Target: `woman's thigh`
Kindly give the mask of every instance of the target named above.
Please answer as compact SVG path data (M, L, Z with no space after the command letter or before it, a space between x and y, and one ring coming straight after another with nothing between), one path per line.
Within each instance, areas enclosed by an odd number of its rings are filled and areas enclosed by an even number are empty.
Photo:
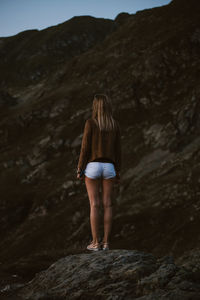
M112 204L112 197L114 188L115 180L115 176L114 178L106 179L102 179L102 201L104 206L111 206Z
M86 176L85 177L85 183L89 199L90 203L90 205L94 205L99 206L100 204L100 194L101 178L95 179L90 178Z

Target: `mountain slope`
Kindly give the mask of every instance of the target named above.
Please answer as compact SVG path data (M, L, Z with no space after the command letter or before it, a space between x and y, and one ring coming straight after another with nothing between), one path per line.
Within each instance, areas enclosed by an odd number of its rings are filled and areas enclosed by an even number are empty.
M13 264L20 274L30 275L63 255L82 252L90 238L89 205L85 184L76 179L76 170L79 154L84 121L90 116L93 96L97 92L105 92L111 97L115 116L120 122L122 129L122 181L120 187L115 186L114 195L114 216L112 242L113 249L118 248L145 250L159 256L173 254L177 259L185 253L200 246L199 236L200 154L200 108L199 104L200 90L199 84L200 58L199 1L172 1L169 5L137 12L132 15L123 14L116 19L118 26L103 39L78 55L65 60L54 72L50 72L36 84L29 84L19 87L10 81L8 90L4 85L4 91L0 94L1 114L0 128L1 132L1 161L2 171L0 175L1 208L0 212L1 232L0 252L4 270L12 270ZM104 229L101 223L101 234Z
M80 17L74 17L67 21L58 25L47 28L43 30L28 30L20 33L14 36L4 38L0 38L0 67L3 72L1 72L1 86L7 87L12 86L24 86L32 83L36 83L52 72L59 68L64 62L69 60L73 57L78 55L86 51L94 45L101 42L105 37L109 33L116 29L117 25L113 20L100 18L95 18L91 16L82 16Z

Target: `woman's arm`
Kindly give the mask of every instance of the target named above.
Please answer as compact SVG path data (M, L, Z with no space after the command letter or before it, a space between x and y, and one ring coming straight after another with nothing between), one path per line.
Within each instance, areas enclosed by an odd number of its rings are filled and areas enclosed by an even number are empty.
M85 169L87 162L91 149L91 145L92 129L91 124L89 119L87 119L85 123L84 131L82 139L80 154L77 169L77 171L80 171Z

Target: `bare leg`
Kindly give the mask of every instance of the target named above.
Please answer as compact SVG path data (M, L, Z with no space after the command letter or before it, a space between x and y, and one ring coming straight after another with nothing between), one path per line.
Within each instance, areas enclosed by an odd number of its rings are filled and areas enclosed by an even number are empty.
M98 243L99 241L99 215L100 203L99 186L100 180L98 179L92 179L86 176L85 177L85 182L89 199L90 203L90 216L91 230L93 239L93 243Z
M111 231L112 223L113 212L112 201L112 195L115 178L110 178L112 179L102 179L102 197L104 209L104 236L103 241L107 243L109 243Z

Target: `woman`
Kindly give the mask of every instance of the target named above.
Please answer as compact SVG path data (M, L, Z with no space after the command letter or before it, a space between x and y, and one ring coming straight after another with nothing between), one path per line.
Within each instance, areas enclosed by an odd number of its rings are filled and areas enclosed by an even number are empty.
M121 153L121 130L118 121L113 118L111 104L107 95L101 94L96 94L93 100L92 113L92 117L86 120L83 134L80 154L77 169L77 178L82 179L85 174L85 182L90 203L90 216L91 230L93 239L91 244L86 247L89 250L97 251L101 249L105 250L109 249L112 220L112 196L113 186L115 182L120 183ZM101 188L102 192L102 198L104 210L104 236L102 242L99 242L99 221L100 197L99 192L100 184L102 184Z

